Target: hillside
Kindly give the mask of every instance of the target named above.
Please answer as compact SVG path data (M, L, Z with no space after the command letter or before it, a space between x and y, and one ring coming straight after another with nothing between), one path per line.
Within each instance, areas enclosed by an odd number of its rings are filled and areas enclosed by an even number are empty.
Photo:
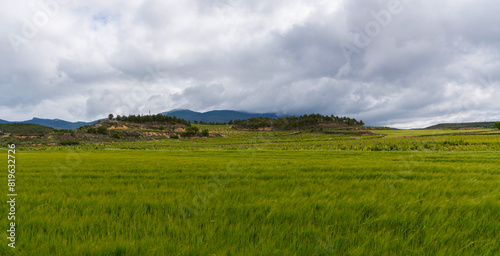
M175 115L171 116L160 114L154 115L139 115L117 116L115 120L102 120L90 125L85 125L77 129L55 129L35 124L4 124L5 135L0 140L0 144L13 143L21 146L36 147L74 145L86 144L90 145L106 143L111 143L149 141L171 139L203 139L221 137L220 130L214 131L207 128L212 126L191 124L190 122ZM313 130L323 132L346 132L351 133L359 128L364 123L348 117L324 116L317 114L310 115L281 117L282 118L256 117L241 120L237 119L223 128L219 125L214 126L224 129L234 130L233 128L241 130L277 130ZM224 114L228 117L242 114L235 111L217 111L211 114Z
M467 123L446 123L434 125L429 127L423 129L463 129L482 128L494 128L494 123L496 122L469 122Z
M261 117L278 118L277 114L271 113L251 113L229 110L220 110L210 111L202 113L189 110L171 110L173 111L164 112L160 114L171 116L175 116L192 122L197 121L209 122L220 123L227 123L233 120L244 119L248 119L254 117Z
M54 129L50 127L40 125L36 124L18 123L9 123L7 124L0 124L0 135L8 134L23 135L36 135L49 133L53 131Z
M243 120L234 120L234 128L239 129L260 130L264 129L271 130L303 130L307 129L318 130L327 130L340 128L344 129L349 126L363 126L364 124L362 120L359 121L353 118L345 117L340 117L332 115L328 116L317 114L306 115L299 116L290 116L278 118L259 117L255 117Z
M156 115L138 116L133 115L126 117L121 117L122 121L114 120L103 120L91 125L86 125L74 130L70 129L55 129L48 127L35 124L18 123L0 124L0 147L6 147L7 144L12 143L21 148L28 147L44 147L74 145L81 145L85 144L90 145L106 143L129 142L149 141L169 139L177 139L186 138L191 139L200 138L209 138L220 137L220 135L211 133L207 130L196 126L192 126L189 122L183 119L166 116L160 114Z

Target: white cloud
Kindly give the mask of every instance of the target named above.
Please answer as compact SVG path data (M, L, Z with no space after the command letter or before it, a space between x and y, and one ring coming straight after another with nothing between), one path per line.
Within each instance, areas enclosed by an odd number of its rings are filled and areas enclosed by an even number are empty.
M352 44L354 37L376 18L370 13L386 10L390 0L364 1L307 1L303 0L279 1L200 0L178 1L145 0L141 1L70 1L66 4L59 4L48 11L35 1L19 2L5 1L0 4L0 34L6 35L0 39L0 87L4 93L0 95L0 119L21 120L33 117L60 118L72 121L102 118L111 112L118 114L154 113L182 107L196 110L229 109L262 112L283 112L294 114L317 112L326 114L347 115L363 119L367 124L412 127L447 121L479 121L500 119L497 102L500 61L500 21L497 17L500 7L495 0L463 1L401 1L402 13L392 15L389 26L383 26L366 47L353 54L348 64L341 47L342 42ZM22 38L17 54L8 38L14 34ZM26 27L29 38L22 34ZM49 19L42 20L44 12Z

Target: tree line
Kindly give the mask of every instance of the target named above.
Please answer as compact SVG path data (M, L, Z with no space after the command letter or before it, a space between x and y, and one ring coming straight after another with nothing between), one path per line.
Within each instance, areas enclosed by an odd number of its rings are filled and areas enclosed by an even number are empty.
M364 122L361 120L359 121L353 118L345 117L341 117L332 115L310 114L307 114L299 116L290 116L278 118L260 117L255 117L247 119L234 121L234 125L242 128L251 129L255 129L269 127L273 127L279 129L285 130L294 129L305 126L312 125L316 125L322 123L335 123L344 124L350 126L354 126L356 125L363 126Z
M224 122L213 122L197 121L195 119L194 124L207 125L228 125Z
M117 121L120 121L136 123L155 123L155 122L175 124L183 124L189 126L191 125L191 122L181 118L177 118L176 116L170 117L172 116L167 116L160 114L155 115L135 115L123 116L117 115L116 118ZM194 121L193 124L208 125L226 125L226 122L212 122L198 121ZM111 120L114 118L114 114L109 114L108 119ZM232 120L231 122L230 124L232 124Z
M345 117L341 117L333 115L309 114L298 116L290 116L277 118L261 117L254 117L247 119L240 119L233 121L232 120L227 124L248 129L256 129L266 127L272 127L285 130L294 129L309 125L316 125L322 123L336 123L351 126L363 126L364 122L361 120L357 120L353 118ZM187 126L191 126L191 122L175 116L168 116L161 114L154 115L135 115L123 116L117 115L115 120L120 121L136 123L157 123L178 124L182 124ZM193 124L225 125L227 123L197 121ZM109 114L109 120L113 119L113 115Z
M135 115L123 116L117 115L116 118L117 121L121 121L135 123L157 123L178 124L182 124L188 126L192 125L191 124L190 122L185 120L186 119L179 118L175 116L168 116L160 114L155 114L157 115ZM112 115L110 114L111 119L112 119Z

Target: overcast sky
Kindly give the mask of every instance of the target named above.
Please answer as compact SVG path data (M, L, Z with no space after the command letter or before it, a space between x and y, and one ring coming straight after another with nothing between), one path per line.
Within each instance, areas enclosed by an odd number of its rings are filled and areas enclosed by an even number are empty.
M500 120L500 0L315 0L189 0L79 1L63 0L17 1L7 0L0 3L0 119L18 121L34 117L78 121L89 121L105 117L110 113L122 115L156 113L178 108L202 111L222 109L289 114L320 113L354 117L372 125L387 125L400 128L420 127L443 122L481 121Z

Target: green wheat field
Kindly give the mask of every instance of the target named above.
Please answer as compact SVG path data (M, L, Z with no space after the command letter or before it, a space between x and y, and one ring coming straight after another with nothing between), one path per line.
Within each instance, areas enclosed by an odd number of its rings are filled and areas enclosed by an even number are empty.
M16 152L16 233L16 250L7 246L9 242L5 237L0 245L0 255L500 255L500 135L498 131L458 133L447 131L379 131L383 135L365 136L303 132L235 132L223 126L206 126L225 137L206 139L174 139L43 148L22 148ZM4 230L9 228L7 200L6 171L1 222ZM7 160L7 149L0 151Z

